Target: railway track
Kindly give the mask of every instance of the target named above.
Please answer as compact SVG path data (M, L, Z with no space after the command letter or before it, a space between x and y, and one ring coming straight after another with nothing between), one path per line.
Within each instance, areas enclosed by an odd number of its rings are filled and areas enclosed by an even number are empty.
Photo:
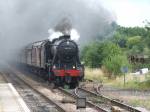
M66 97L66 95L73 98L75 100L73 102L75 103L77 98L79 97L74 94L73 93L75 92L70 92L75 90L68 91L62 88L58 88L51 91L55 91L57 93L63 93ZM97 111L100 112L108 112L106 110L98 106L91 102L87 101L86 104L87 102L88 107L93 108ZM39 79L40 78L32 74L27 76L29 76L29 77L41 83L42 83L42 86L43 84L46 88L51 89L48 84L47 86L45 83L41 78ZM26 74L28 74L27 72Z
M125 110L125 111L122 112L140 112L140 111L132 107L115 100L113 100L105 96L101 95L100 94L89 91L82 88L78 88L73 90L66 90L62 88L58 88L54 90L57 91L54 93L59 93L63 94L62 93L66 96L69 96L75 100L72 103L75 103L75 101L77 98L82 97L86 97L87 101L86 103L88 107L92 108L98 111L99 112L112 112L111 107L114 106L114 105L119 107ZM43 94L44 93L39 89L43 89L44 87L48 89L51 89L48 87L49 86L44 84L44 81L40 80L39 82L39 79L37 76L34 75L30 77L30 78L27 76L29 79L27 79L24 75L17 75L20 73L15 73L16 76L25 83L36 91L41 94ZM44 95L41 96L45 96L43 97L48 98L52 104L56 107L58 111L63 112L68 111L63 108L65 106L59 106L63 104L58 103L58 102L53 104L54 100L51 100L47 94L44 94ZM39 83L33 83L30 79L34 79L38 81L35 81ZM36 79L35 79L36 77L38 78ZM70 112L69 110L68 112Z
M56 112L65 112L67 111L54 101L50 99L47 95L43 94L39 89L40 89L40 85L39 84L35 84L34 82L34 84L30 82L27 82L27 80L25 80L25 78L20 77L21 75L20 76L14 73L12 75L12 70L11 73L6 72L8 73L3 74L4 79L8 82L13 84L19 93L23 98L31 110L33 112L51 112L49 111Z
M70 94L66 92L66 93L64 92L65 90L59 88L57 89L51 90L51 89L48 85L43 82L45 81L39 80L38 76L36 80L36 76L35 75L30 77L26 76L24 75L26 74L22 74L22 73L15 70L16 71L12 70L14 71L13 73L15 77L16 77L26 84L41 95L42 96L46 98L56 107L58 111L63 112L77 112L76 106L75 102L76 103L75 99L78 97L75 98L73 94L71 96L71 92ZM66 103L71 103L75 109L66 110L66 108L65 104L62 104L65 102L61 101L57 102L57 98L55 99L51 99L51 97L48 93L48 92L46 93L42 90L46 89L48 91L53 91L55 95L56 94L60 94L64 97L63 99L68 99L70 95L70 97L70 98L74 100L68 100L70 101L68 102L68 101L64 103ZM87 112L106 112L106 111L92 103L93 102L87 102L88 107L84 110ZM34 79L34 80L32 79L33 77ZM12 71L11 72L12 74Z
M75 89L70 91L71 90L66 90L62 88L58 88L59 90L63 92L63 93L68 95L69 96L73 97L75 99L79 98L80 96L75 94ZM87 105L90 107L94 108L99 112L109 112L107 110L97 105L96 105L93 103L89 101L86 101Z
M125 109L122 111L133 112L140 112L142 111L138 110L135 108L124 103L120 102L116 100L114 100L103 95L99 94L99 92L95 93L96 92L89 91L83 88L80 88L80 87L76 89L76 94L81 97L85 97L92 102L96 102L100 103L101 106L103 102L104 103L108 105L112 105L111 106L110 108L109 106L107 107L111 109L112 106L116 106L122 109ZM109 110L108 110L106 111L111 111Z
M54 92L59 93L57 92L62 93L65 95L72 97L74 100L75 103L76 101L75 100L79 97L75 94L74 93L74 89L70 91L68 90L63 89L63 88L60 87L54 90L56 91ZM96 105L93 103L89 101L86 102L86 103L88 107L96 109L98 112L108 112L108 111L101 107ZM44 85L46 88L50 88L46 85L45 85L44 81L40 79L38 79L40 78L34 75L30 75L28 76L38 81L39 82L44 83Z

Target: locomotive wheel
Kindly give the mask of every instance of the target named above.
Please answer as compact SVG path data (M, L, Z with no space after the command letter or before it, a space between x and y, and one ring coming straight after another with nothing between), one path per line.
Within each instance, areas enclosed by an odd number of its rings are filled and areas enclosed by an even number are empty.
M77 83L71 83L70 85L70 89L72 89L76 88L79 84L79 82L75 82Z

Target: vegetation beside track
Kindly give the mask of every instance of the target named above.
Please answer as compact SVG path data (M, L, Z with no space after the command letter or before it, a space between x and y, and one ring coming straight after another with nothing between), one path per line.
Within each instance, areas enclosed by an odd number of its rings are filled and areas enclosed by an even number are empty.
M131 94L135 89L135 93L136 95L136 91L142 91L140 92L147 90L149 93L150 91L150 74L140 75L138 75L126 74L126 82L124 87L123 76L118 76L115 78L111 78L111 79L107 77L106 76L101 69L93 69L86 67L85 70L85 79L97 81L95 82L103 82L104 88L106 87L104 86L108 86L115 89L126 91L131 91ZM127 98L125 98L128 103L134 106L139 107L145 107L145 108L150 110L150 97L144 98L143 99L144 91L141 95L134 97L130 96L130 94L126 95L129 97Z
M114 78L111 78L111 79L105 75L105 73L100 69L93 69L86 67L85 70L85 79L97 81L95 82L103 82L104 85L106 85L119 88L122 89L126 89L141 90L150 90L150 74L140 75L126 74L126 82L124 87L124 76L118 76Z
M107 80L105 83L105 84L115 87L122 89L128 89L132 90L130 89L135 90L150 90L150 79L146 79L146 75L140 76L134 76L130 74L127 74L126 77L126 81L124 86L124 80L123 76L119 77L117 77L117 78L112 80L112 79Z
M150 110L150 98L146 100L136 99L129 100L129 103L133 105L134 106L140 106L141 105L149 110Z
M150 91L150 73L146 74L137 75L131 74L131 72L135 72L143 68L149 68L150 71L150 24L149 21L145 27L134 27L130 28L118 26L116 26L116 30L112 36L111 37L104 40L97 38L97 40L88 44L83 49L81 53L81 58L85 65L85 79L92 80L98 82L103 82L103 84L113 89L121 90L125 91L130 94L128 94L124 95L125 99L123 100L127 100L130 104L136 106L144 107L150 110L150 97L148 97L144 96L145 92L143 92L139 95L136 97L134 97L129 93L135 92L138 90L143 91L148 90L149 93ZM126 76L125 86L124 83L124 75L121 68L128 68L128 73L126 73L125 78ZM142 99L138 98L142 97ZM143 97L147 97L145 98L147 99L143 98Z
M85 65L91 68L102 68L105 73L105 75L109 76L109 78L118 76L123 75L121 72L121 68L124 67L128 67L129 72L130 71L134 71L141 68L145 68L145 67L150 69L150 24L149 21L145 27L136 27L130 28L118 26L116 24L116 30L112 36L111 37L104 40L97 39L95 42L92 42L88 44L83 49L81 54L81 58Z

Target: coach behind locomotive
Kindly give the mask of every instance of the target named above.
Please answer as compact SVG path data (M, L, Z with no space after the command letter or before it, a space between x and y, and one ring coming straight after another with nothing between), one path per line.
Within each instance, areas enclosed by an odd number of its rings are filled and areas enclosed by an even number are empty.
M81 65L79 58L79 52L77 44L72 40L71 40L69 35L65 35L51 41L47 40L41 41L36 42L31 44L30 47L26 47L26 48L23 54L26 54L23 56L25 59L20 60L29 67L27 68L32 68L32 71L35 71L50 82L51 82L59 86L69 85L72 89L73 88L77 86L80 80L82 80L84 76L84 69L83 65Z

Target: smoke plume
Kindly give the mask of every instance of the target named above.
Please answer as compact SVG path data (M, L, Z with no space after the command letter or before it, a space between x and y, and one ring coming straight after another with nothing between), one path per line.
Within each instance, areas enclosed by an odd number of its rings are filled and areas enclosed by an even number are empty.
M55 29L49 29L48 31L49 35L48 39L51 41L56 38L60 38L58 37L65 35L70 35L71 39L75 41L78 41L80 37L80 36L76 29L72 28L72 23L67 19L69 18L65 18L61 20L54 28Z
M83 45L93 40L100 38L105 37L109 34L110 34L113 29L112 24L112 22L116 20L114 14L110 13L106 8L102 6L100 1L98 0L0 0L0 51L1 51L0 55L0 59L9 59L15 57L15 54L23 47L28 44L32 42L41 40L46 39L48 38L50 33L57 37L57 35L53 33L56 32L62 32L58 35L62 35L63 33L68 31L68 33L72 34L74 39L79 38L78 44ZM49 29L49 33L48 32L47 32Z

